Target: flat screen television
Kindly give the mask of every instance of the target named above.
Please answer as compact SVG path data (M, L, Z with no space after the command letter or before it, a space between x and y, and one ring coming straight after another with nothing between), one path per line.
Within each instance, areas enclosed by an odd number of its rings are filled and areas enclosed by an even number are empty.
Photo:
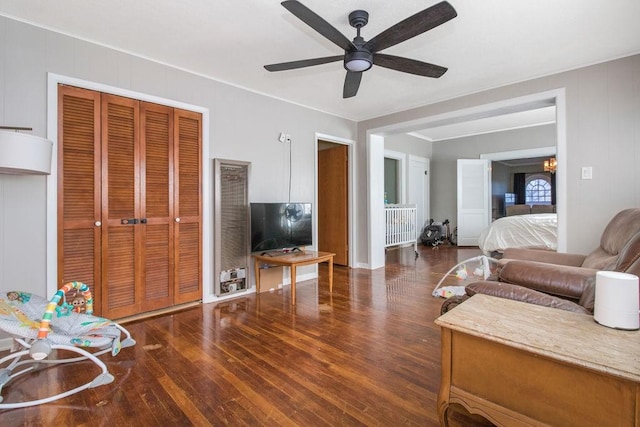
M251 252L259 252L274 251L287 249L291 250L304 246L312 245L312 203L291 203L251 203Z

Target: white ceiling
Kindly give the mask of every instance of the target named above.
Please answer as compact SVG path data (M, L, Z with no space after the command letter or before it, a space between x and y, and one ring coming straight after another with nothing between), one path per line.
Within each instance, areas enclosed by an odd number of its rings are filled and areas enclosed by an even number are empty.
M439 79L420 77L375 66L364 74L358 95L349 99L341 98L345 72L341 62L275 73L267 72L262 65L281 62L342 54L339 48L311 29L274 0L55 0L0 0L0 14L186 70L237 86L343 117L359 121L479 91L630 55L640 53L640 0L448 0L458 13L456 18L428 32L388 49L383 52L449 67L449 71ZM366 41L399 21L437 2L432 0L302 0L303 3L352 40L356 32L348 23L348 14L355 9L366 9L370 15L369 24L361 30Z

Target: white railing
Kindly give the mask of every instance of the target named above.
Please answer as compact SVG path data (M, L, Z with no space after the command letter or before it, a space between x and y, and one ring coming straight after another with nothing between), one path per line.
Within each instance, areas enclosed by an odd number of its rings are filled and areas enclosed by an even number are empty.
M412 243L414 246L414 250L417 256L417 240L418 236L417 221L417 209L415 204L407 204L403 205L395 204L387 204L385 207L386 229L385 240L385 248L392 246L404 245Z

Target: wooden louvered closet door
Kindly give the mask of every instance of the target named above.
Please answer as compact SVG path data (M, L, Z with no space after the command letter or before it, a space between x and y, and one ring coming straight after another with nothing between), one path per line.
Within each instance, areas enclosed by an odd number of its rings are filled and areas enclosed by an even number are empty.
M201 114L182 110L175 109L175 139L180 142L175 145L176 180L175 184L176 228L176 256L175 275L177 279L175 302L180 303L188 302L200 298L202 291L202 242L201 238L202 234L201 169L202 159Z
M100 112L101 108L100 93L67 86L60 86L58 101L58 191L57 214L58 221L57 244L57 256L58 260L57 277L58 288L68 281L81 281L90 285L95 301L102 301L101 262L101 240L102 236L101 221L101 175ZM99 312L99 305L94 309Z
M201 115L169 107L81 89L60 86L59 114L62 119L59 126L59 149L62 154L58 173L67 185L60 183L59 202L59 248L58 276L60 283L71 280L81 280L91 285L96 299L96 312L104 317L119 318L201 299L202 294L201 237ZM78 158L75 151L80 151L84 154Z
M171 306L174 302L174 228L173 171L174 159L173 108L141 102L141 149L144 154L144 166L141 176L141 217L147 223L141 227L144 257L142 261L144 272L140 280L144 285L144 290L142 311L148 311Z
M102 206L102 280L103 286L101 305L103 317L119 318L140 312L142 286L141 277L142 254L140 249L142 228L139 223L140 215L140 166L142 160L138 134L139 130L139 102L132 99L102 94L102 167L103 173Z

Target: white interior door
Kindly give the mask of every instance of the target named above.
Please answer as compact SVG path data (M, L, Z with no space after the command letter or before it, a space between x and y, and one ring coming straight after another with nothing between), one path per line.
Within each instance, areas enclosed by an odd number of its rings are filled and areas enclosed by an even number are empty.
M490 175L489 160L483 159L458 159L457 164L457 245L462 246L478 246L479 238L481 231L490 225Z
M416 204L417 208L416 212L417 216L417 236L418 238L430 214L429 202L430 198L429 189L429 168L430 164L429 159L417 156L409 155L408 188L408 203Z

